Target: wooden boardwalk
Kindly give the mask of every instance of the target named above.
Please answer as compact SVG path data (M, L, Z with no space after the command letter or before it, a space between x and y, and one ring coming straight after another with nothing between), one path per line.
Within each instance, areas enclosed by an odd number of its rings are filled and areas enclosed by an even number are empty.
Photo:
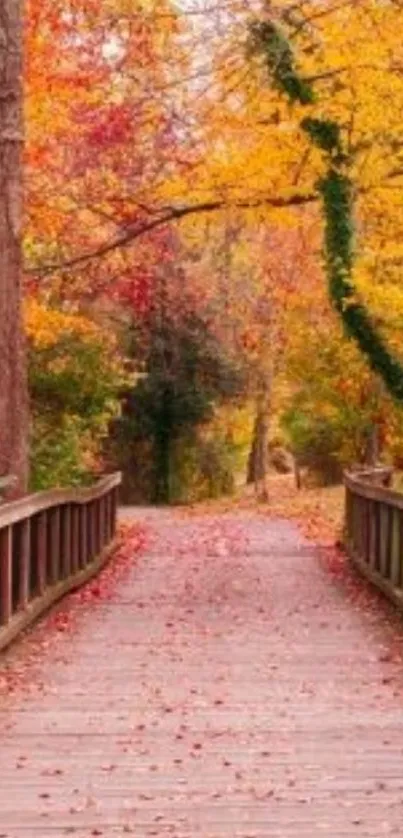
M55 632L44 649L42 627L14 647L0 668L0 677L31 673L32 685L23 677L12 698L3 696L0 707L0 838L53 838L127 835L196 838L378 838L403 832L403 667L390 653L396 629L387 625L384 614L355 606L320 566L315 549L304 541L292 524L248 516L187 519L165 513L140 513L149 520L154 535L146 552L110 600L74 605L74 631ZM34 663L36 636L41 638L39 658Z

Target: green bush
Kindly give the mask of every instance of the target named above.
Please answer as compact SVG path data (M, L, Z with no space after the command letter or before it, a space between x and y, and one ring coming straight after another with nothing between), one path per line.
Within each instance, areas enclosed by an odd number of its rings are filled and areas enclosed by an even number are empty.
M119 413L121 387L127 386L128 378L113 335L103 333L100 327L86 318L35 305L29 311L27 331L28 341L28 367L31 404L31 471L30 484L33 491L54 487L84 485L102 470L102 451L111 421Z

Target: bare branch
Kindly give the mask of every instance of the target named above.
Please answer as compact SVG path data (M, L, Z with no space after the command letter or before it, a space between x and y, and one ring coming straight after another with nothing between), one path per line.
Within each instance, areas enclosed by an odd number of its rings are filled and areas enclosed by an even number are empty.
M26 266L26 270L32 274L45 274L78 266L86 263L91 260L103 257L117 249L129 246L135 240L167 224L181 220L192 215L223 211L230 207L225 200L215 200L192 205L161 208L154 218L128 225L122 233L95 249L66 260L39 266ZM308 195L296 194L289 197L267 198L239 202L231 205L234 209L243 210L267 206L273 208L303 207L316 201L318 197L313 193Z

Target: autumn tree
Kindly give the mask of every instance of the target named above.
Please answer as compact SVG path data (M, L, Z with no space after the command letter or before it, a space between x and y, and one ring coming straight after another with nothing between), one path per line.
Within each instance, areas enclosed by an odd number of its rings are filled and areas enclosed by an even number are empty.
M123 459L127 459L127 452L131 450L134 442L149 441L147 456L150 463L150 483L151 499L158 503L168 503L172 498L172 479L174 475L175 447L180 441L183 453L190 441L196 441L198 431L212 419L217 404L230 401L239 396L243 383L240 371L226 354L226 348L214 332L183 268L167 258L166 252L165 260L153 289L153 296L148 310L144 316L133 323L132 333L134 358L142 361L143 372L134 388L127 393L122 420L117 423L117 431L123 446Z
M392 3L387 10L380 8L382 4L361 3L356 14L351 8L335 17L330 25L337 36L341 21L347 25L351 23L346 14L359 26L368 32L375 25L382 26L383 41L372 49L372 64L365 65L363 78L367 80L368 90L362 90L362 98L353 109L350 97L356 85L342 79L343 73L339 69L338 89L343 92L343 102L338 102L338 93L318 91L315 82L318 76L308 76L294 49L293 37L299 17L299 28L305 30L305 43L297 44L303 54L311 40L311 54L319 56L321 49L309 31L309 23L304 16L304 9L293 10L287 17L284 12L281 21L269 17L252 26L252 36L263 54L272 84L295 108L295 116L302 134L319 156L318 161L323 169L315 187L322 202L325 228L324 244L329 293L333 306L340 316L348 336L354 339L374 371L380 375L390 393L399 400L403 400L403 367L399 359L393 355L384 336L376 326L355 282L355 265L358 256L355 238L355 194L361 186L356 164L364 152L373 151L370 135L372 115L366 114L366 120L356 113L375 95L369 86L375 82L372 73L376 74L380 87L388 76L397 96L402 94L401 83L392 77L396 71L392 63L398 60L397 44L393 42L392 21L398 22ZM378 119L376 144L391 142L392 125L387 132ZM401 174L398 168L388 174L392 180ZM324 17L331 14L331 10L324 5L321 12ZM397 124L395 130L395 149L399 147ZM365 143L360 129L366 131ZM346 42L348 37L348 29L343 34Z

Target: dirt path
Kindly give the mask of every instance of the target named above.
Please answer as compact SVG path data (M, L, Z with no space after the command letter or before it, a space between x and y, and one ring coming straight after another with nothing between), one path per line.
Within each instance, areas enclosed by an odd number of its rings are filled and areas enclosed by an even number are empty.
M376 838L403 833L403 678L401 662L390 659L390 630L381 624L381 617L361 610L350 602L321 569L315 550L301 538L294 525L250 515L193 518L141 511L153 531L149 546L111 600L80 605L74 632L60 633L49 645L35 671L36 688L0 703L0 837L17 838L73 835L77 838L99 835L172 836L176 838L352 838ZM28 638L14 648L6 666L23 668L33 640Z

